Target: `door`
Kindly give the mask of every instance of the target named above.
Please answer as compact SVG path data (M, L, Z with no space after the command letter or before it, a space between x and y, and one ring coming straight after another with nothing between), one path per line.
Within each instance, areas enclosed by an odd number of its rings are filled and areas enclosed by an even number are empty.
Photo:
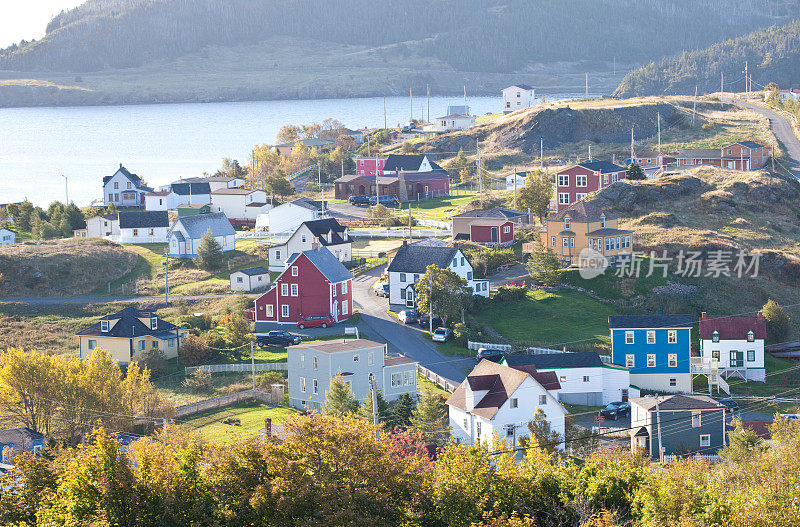
M730 350L730 368L744 368L744 351Z
M621 401L623 402L627 402L628 400L629 394L629 390L627 389L622 389L621 392Z
M493 243L497 243L498 241L498 227L492 227L491 230L491 242Z

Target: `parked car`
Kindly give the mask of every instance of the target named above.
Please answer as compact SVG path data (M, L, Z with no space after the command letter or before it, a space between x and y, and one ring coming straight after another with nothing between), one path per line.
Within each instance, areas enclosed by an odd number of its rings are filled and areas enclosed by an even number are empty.
M409 133L413 131L414 130L414 126L410 124L402 127L401 130L402 133Z
M620 417L629 416L631 411L630 402L612 402L607 405L601 410L600 415L607 419L617 420Z
M256 340L258 345L263 346L287 346L300 344L302 339L300 336L291 334L287 331L281 330L274 330L262 335L257 335Z
M359 206L364 205L370 205L370 197L366 195L353 195L348 198L348 204Z
M319 327L326 328L334 324L334 322L330 316L326 315L319 315L315 316L310 316L297 322L297 327L300 329L315 327Z
M800 419L800 414L794 413L782 413L778 415L780 416L779 417L788 421Z
M398 319L401 323L406 324L410 324L418 321L418 315L416 311L412 309L406 309L408 310L403 310L398 313Z
M376 204L380 204L384 206L389 207L395 208L399 206L399 203L397 199L391 196L371 196L369 202L370 206L375 206Z
M719 403L727 407L729 412L733 414L739 412L739 406L737 402L733 399L729 398L722 398L724 399L719 399Z
M420 313L418 321L421 327L429 327L430 321L430 317L428 313ZM433 326L434 328L442 326L442 321L439 317L435 316L433 318Z
M373 289L376 296L381 296L387 298L389 297L389 292L390 290L388 282L381 282L379 281L374 284Z
M432 336L432 340L435 342L446 342L451 336L451 329L443 327L438 327L433 331Z
M479 362L484 359L489 360L493 362L499 362L503 359L504 355L502 351L494 349L480 348L476 356L477 361Z

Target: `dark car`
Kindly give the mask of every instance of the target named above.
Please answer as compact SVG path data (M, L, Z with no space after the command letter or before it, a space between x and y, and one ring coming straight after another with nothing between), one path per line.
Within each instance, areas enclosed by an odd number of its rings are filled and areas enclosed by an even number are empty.
M300 329L315 327L319 327L326 328L334 324L334 322L330 316L324 315L319 315L315 316L310 316L298 321L297 326Z
M263 335L258 335L256 338L257 344L261 346L283 346L296 345L301 343L301 337L282 330L273 330L275 331L270 331Z
M401 128L401 132L404 133L409 133L413 131L414 130L414 126L412 125L406 125Z
M366 195L353 195L348 198L348 204L359 206L362 205L370 205L370 197Z
M399 206L399 203L397 199L391 196L372 196L369 201L370 206L375 206L376 204L380 204L387 207L391 207L395 208Z
M504 357L503 351L494 349L480 348L476 356L477 361L479 362L484 359L499 363Z
M420 313L418 321L420 326L427 327L430 325L430 315L427 313ZM434 328L442 326L442 322L440 318L434 315L433 320L433 326Z
M724 399L719 399L719 403L727 407L727 411L733 414L739 412L739 406L737 402L733 399L729 398L722 398Z
M630 402L612 402L607 405L601 410L600 415L607 419L616 420L620 417L629 416L630 414Z
M415 309L407 309L399 312L398 315L398 320L404 324L410 324L418 321L418 315Z

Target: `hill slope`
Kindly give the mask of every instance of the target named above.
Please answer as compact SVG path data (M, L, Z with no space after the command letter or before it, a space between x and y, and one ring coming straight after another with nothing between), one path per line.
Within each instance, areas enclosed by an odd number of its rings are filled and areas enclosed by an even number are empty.
M643 95L691 93L697 85L701 93L719 91L723 73L725 81L725 91L744 91L744 76L743 71L746 60L755 90L773 81L784 87L797 86L800 69L800 19L784 26L775 26L716 44L704 49L687 52L655 62L628 73L616 91L617 95L625 97Z

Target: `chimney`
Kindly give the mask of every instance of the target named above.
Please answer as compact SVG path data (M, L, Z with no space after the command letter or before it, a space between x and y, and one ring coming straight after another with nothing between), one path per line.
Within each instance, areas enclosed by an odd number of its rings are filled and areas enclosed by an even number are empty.
M119 167L120 169L123 168L123 164L121 163L119 163Z
M407 241L408 240L404 239L402 245L404 246L408 245Z
M763 320L764 318L763 312L761 311L760 310L757 314L757 316L759 320Z
M707 314L706 312L702 312L701 315L701 319L705 319L707 318Z

